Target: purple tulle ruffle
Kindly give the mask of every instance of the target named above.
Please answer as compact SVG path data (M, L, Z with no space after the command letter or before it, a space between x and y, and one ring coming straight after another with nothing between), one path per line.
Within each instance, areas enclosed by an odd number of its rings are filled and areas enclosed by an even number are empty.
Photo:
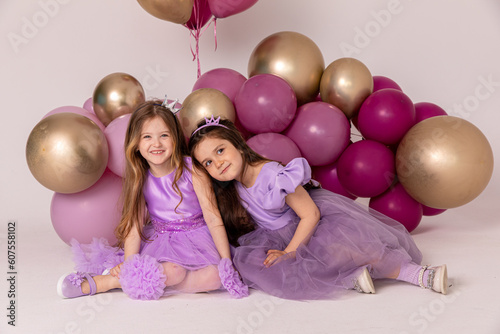
M120 271L120 281L123 291L132 299L146 300L159 299L164 293L166 276L164 273L163 266L157 262L155 258L145 255L134 254L127 259L123 264Z
M74 239L70 241L73 255L73 259L75 263L75 271L82 272L100 274L106 269L112 268L123 261L123 250L109 245L107 239L103 238L94 238L90 244L82 244Z
M243 283L240 278L238 272L234 268L230 259L228 258L222 258L218 266L220 279L222 284L232 297L238 298L247 297L249 294L248 290L248 286Z

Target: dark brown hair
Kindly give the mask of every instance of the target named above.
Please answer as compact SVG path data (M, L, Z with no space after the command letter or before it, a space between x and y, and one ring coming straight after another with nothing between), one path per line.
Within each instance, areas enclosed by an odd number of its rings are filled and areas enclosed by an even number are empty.
M217 200L217 204L225 226L229 241L232 245L237 246L239 237L254 230L255 226L249 215L242 205L237 190L235 180L225 182L221 182L211 178L214 191ZM258 154L249 147L238 130L233 123L228 120L221 119L219 124L226 126L227 128L219 126L208 126L201 129L192 135L189 141L189 150L195 167L203 171L208 174L204 167L194 158L194 152L198 144L205 138L217 138L229 141L237 150L241 152L243 163L242 175L245 173L247 166L270 161ZM205 124L204 120L197 125L199 127Z

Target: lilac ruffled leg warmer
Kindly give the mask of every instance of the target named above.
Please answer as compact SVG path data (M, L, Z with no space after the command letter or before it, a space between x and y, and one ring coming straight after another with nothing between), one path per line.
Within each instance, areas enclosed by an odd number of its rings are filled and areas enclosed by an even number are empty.
M221 282L223 286L229 293L233 297L238 298L247 297L249 294L248 290L248 286L243 283L240 278L238 272L234 268L231 260L227 258L223 258L220 262L218 267L219 271L219 275Z
M123 291L132 299L147 300L155 300L160 298L164 293L166 277L163 267L156 259L148 255L144 255L134 254L127 259L123 264L120 271L120 278L119 280Z

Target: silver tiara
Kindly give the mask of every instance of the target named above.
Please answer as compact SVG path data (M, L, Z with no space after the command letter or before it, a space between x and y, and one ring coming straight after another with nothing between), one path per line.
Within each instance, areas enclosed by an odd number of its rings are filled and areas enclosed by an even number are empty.
M182 108L182 106L179 108L176 107L176 105L179 101L179 99L174 99L176 100L168 104L167 94L165 94L165 98L161 106L165 107L171 110L171 111L174 115L178 113Z

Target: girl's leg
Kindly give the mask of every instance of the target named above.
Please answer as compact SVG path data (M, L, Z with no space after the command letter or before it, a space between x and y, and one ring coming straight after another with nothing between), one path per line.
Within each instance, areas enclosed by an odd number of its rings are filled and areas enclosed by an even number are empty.
M97 289L96 293L100 293L108 291L112 289L118 288L122 288L121 287L119 280L113 276L109 275L96 275L98 276L93 276L93 278L96 284ZM90 292L90 287L89 282L85 279L83 283L82 281L81 289L84 294L89 294Z
M191 293L204 292L220 289L221 283L218 269L215 265L206 267L201 269L191 271L187 271L186 275L184 280L171 288L181 292Z

